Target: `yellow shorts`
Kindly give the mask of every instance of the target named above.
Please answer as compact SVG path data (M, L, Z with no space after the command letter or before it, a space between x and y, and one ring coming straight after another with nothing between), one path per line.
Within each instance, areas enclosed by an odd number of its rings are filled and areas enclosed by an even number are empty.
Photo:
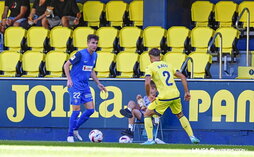
M181 99L179 98L175 99L163 100L159 100L157 99L151 103L148 107L149 110L154 110L155 112L161 114L159 115L163 115L167 108L170 107L171 110L173 114L177 114L181 112L182 110L182 108Z

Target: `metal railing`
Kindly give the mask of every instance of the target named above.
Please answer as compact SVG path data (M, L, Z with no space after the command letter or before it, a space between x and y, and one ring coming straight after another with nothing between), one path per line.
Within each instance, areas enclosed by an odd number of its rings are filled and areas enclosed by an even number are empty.
M194 63L192 58L190 57L188 57L184 62L182 66L182 67L186 67L188 63L189 59L190 60L192 64L190 65L192 66L191 71L191 77L190 75L191 79L192 79L194 75ZM184 69L179 70L182 72L183 70Z
M219 79L223 78L222 77L222 44L223 38L221 33L219 32L217 32L212 39L213 40L209 43L208 50L210 52L211 52L211 48L214 43L217 36L219 35L220 36L220 40L219 55Z
M246 37L247 35L246 39L247 37L246 46L246 65L248 68L249 64L249 41L250 29L249 31L250 23L250 12L248 8L244 8L240 14L237 18L236 24L236 28L239 30L245 30L244 28L240 28L239 25L240 20L243 15L245 12L246 10L247 14L247 32Z

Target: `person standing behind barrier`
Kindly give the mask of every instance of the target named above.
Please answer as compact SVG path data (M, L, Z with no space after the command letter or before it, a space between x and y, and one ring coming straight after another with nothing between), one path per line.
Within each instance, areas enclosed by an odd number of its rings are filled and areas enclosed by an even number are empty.
M192 143L196 144L200 142L193 134L192 129L188 120L183 114L182 110L182 106L180 98L180 93L176 86L173 76L175 76L181 79L184 89L185 94L184 99L189 102L191 96L189 92L187 83L186 78L182 73L172 67L173 66L165 62L160 60L160 49L154 48L149 51L149 55L151 63L146 69L145 76L145 84L146 94L151 102L144 114L145 120L144 119L145 124L145 128L147 133L148 140L142 144L147 145L155 144L155 141L153 140L152 123L151 117L154 115L160 116L164 114L165 110L169 107L173 114L177 116L183 128L188 135ZM150 83L151 79L155 82L157 89L159 93L157 97L154 97L150 92L151 87Z
M97 48L99 37L95 35L88 35L87 42L88 48L79 51L69 60L65 63L64 68L65 73L67 77L67 82L68 90L70 97L70 103L72 107L72 114L69 121L69 129L68 133L67 142L74 142L74 137L81 141L82 141L82 137L79 135L78 130L81 125L86 122L89 118L94 112L94 105L92 95L89 86L88 82L90 77L91 76L101 91L107 92L106 88L102 85L98 79L94 70L93 69L95 66L97 57L97 53L95 52ZM78 119L80 112L80 105L83 103L86 109ZM70 65L72 65L72 68L70 72Z
M50 28L52 28L55 26L61 25L65 27L70 27L78 25L81 17L81 14L79 9L75 0L51 0L50 7L47 8L46 13L47 16L46 21Z
M28 15L29 17L30 9L30 4L29 0L5 0L5 5L4 10L2 16L2 20L0 25L1 27L0 31L3 33L4 33L5 29L10 26L20 26L24 23L26 22ZM8 17L7 18L8 14L9 10L10 12L10 16Z
M33 5L32 9L28 18L28 24L31 26L35 25L36 26L42 26L48 29L48 25L46 21L46 10L50 3L50 0L35 0L33 4Z

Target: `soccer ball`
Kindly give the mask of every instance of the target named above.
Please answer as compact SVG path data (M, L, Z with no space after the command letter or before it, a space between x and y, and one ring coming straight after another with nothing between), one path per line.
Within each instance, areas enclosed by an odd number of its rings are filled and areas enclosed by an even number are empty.
M103 136L102 132L96 129L92 130L89 134L89 138L91 142L93 142L97 143L102 142L103 138Z
M119 143L131 143L131 140L129 136L124 135L125 136L121 136L119 139Z

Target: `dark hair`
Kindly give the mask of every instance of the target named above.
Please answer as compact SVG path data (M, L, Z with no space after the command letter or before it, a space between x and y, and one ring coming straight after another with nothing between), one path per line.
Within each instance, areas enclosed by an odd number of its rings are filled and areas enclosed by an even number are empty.
M92 39L96 40L97 42L99 39L99 37L97 35L93 34L89 34L87 37L87 42L88 42Z
M158 48L154 48L149 51L149 55L156 56L160 56L160 52L161 53L159 49Z
M152 88L156 88L156 85L154 81L152 80L150 81L150 85Z

